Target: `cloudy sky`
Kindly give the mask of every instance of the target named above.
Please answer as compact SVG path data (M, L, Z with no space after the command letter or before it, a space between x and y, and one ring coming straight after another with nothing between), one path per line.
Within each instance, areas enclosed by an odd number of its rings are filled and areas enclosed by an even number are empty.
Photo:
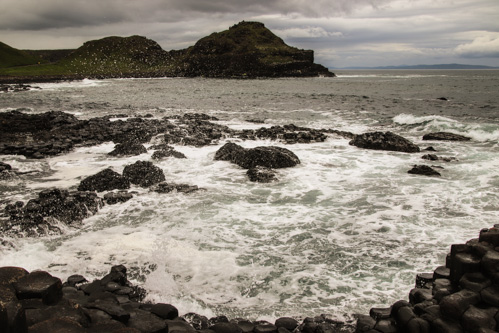
M331 67L401 65L456 63L499 66L499 0L230 0L0 0L0 41L19 49L44 49L77 48L86 41L109 36L141 35L157 41L165 50L180 49L193 45L197 40L213 32L222 31L243 20L261 22L290 45L315 51L316 62Z

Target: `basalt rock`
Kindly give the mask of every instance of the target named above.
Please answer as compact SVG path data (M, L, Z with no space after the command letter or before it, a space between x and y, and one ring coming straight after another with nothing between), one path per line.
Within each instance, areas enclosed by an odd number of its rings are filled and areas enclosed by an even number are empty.
M377 150L397 151L402 152L410 153L419 152L420 148L416 145L410 141L398 135L391 132L371 132L355 136L348 144L361 148Z
M162 170L151 162L147 161L138 161L133 164L125 166L123 172L123 176L129 180L133 184L138 185L142 187L148 187L155 184L159 183L165 180L165 176Z
M151 190L158 193L168 193L174 191L176 191L180 193L191 193L199 190L198 186L194 185L182 184L178 184L165 182L161 182L152 187Z
M301 162L298 157L291 151L285 148L273 146L267 147L258 147L247 149L233 143L227 143L216 152L215 156L215 160L225 160L236 164L246 169L250 169L259 166L270 168L283 168L295 166Z
M437 171L432 168L432 167L425 165L414 165L414 167L407 172L410 174L415 174L429 176L441 176L441 174Z
M423 136L423 140L435 140L454 141L467 141L471 140L471 138L465 136L447 132L433 132L435 133L430 133L426 134Z
M453 244L446 261L446 266L439 266L433 273L419 274L416 280L416 286L409 295L410 302L402 300L395 303L390 307L389 317L379 317L372 315L380 311L371 311L371 318L364 316L359 316L356 332L384 332L388 329L393 332L499 332L499 254L497 245L499 244L499 224L492 228L480 230L480 238L471 240L464 244ZM385 325L389 322L393 323L390 327Z
M142 154L147 153L147 149L141 144L129 143L121 143L116 145L112 151L108 153L108 155L113 156L133 156Z
M95 192L77 191L71 192L64 190L55 188L42 191L38 194L38 198L32 199L25 204L21 202L10 204L5 207L5 211L10 218L1 226L3 232L15 234L19 236L25 236L45 234L58 234L62 232L62 226L78 226L84 218L88 217L96 213L103 205L102 199L97 196Z
M237 133L237 137L245 139L268 139L281 141L289 144L302 143L323 142L328 137L322 131L304 127L299 127L292 124L281 126L273 126L269 128L263 127L257 130L243 130Z
M117 189L121 190L130 188L130 182L129 180L113 170L109 168L107 168L94 175L88 177L81 181L78 187L78 191L95 191L99 192L112 190Z
M248 177L250 181L264 183L269 183L277 180L276 174L274 170L267 168L258 166L256 167L250 168L247 172Z

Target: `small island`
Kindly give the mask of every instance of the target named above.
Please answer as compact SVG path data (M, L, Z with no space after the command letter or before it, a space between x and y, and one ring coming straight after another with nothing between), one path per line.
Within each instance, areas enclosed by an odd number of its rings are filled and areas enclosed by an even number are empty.
M0 42L0 83L20 83L91 78L187 77L230 78L267 78L290 77L335 77L325 66L314 63L314 51L304 50L289 46L261 23L243 21L226 30L204 37L187 49L167 51L163 50L157 42L141 36L121 37L110 37L86 42L77 50L18 50Z

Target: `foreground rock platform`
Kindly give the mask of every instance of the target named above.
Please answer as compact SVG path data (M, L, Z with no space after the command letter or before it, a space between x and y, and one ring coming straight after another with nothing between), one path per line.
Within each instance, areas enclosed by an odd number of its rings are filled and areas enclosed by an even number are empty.
M479 238L470 240L465 244L456 244L452 245L445 264L436 268L433 272L417 274L415 288L410 291L408 300L399 300L388 308L372 308L369 315L360 315L358 319L356 333L367 332L373 333L380 332L435 333L474 332L488 333L499 332L499 224L489 229L481 229Z
M262 321L252 321L240 318L229 319L224 315L210 318L192 312L181 316L174 305L163 303L144 303L145 290L131 284L127 279L127 269L122 264L111 268L110 272L101 279L90 282L80 275L72 275L64 282L44 271L29 272L20 267L0 267L0 332L33 333L71 333L75 332L132 333L204 332L209 333L248 333L331 332L353 332L353 326L332 320L324 315L306 319L300 323L295 319L287 317L279 318L273 323Z

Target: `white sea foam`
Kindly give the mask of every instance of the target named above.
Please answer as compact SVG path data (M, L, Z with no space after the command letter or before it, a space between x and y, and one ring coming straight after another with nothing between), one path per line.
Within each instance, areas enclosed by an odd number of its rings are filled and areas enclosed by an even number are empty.
M476 237L478 231L497 222L497 197L499 153L495 125L485 121L437 116L400 115L380 122L379 115L350 109L333 99L315 109L312 101L299 96L298 103L311 104L303 107L280 108L283 99L273 95L275 112L269 107L243 108L224 114L223 108L209 108L209 114L223 117L221 123L234 128L260 128L260 124L248 124L244 119L266 119L264 126L292 123L313 125L318 128L333 128L359 133L374 130L391 130L413 139L422 147L421 133L444 130L474 137L470 142L432 142L439 156L456 157L456 162L423 161L420 154L367 150L348 145L348 139L332 136L321 143L288 145L267 140L249 141L231 140L247 148L263 145L276 145L288 148L302 161L297 167L276 170L279 182L263 184L249 182L245 170L227 161L214 161L215 152L227 141L204 147L174 145L187 159L169 158L153 162L162 169L168 182L198 185L202 190L189 194L173 192L161 194L133 186L134 197L126 203L105 206L96 215L85 220L82 228L69 230L64 235L44 238L12 240L13 246L1 248L0 265L22 265L29 270L44 269L63 278L76 273L91 279L105 275L114 264L127 265L130 279L149 290L148 300L172 303L183 313L193 311L210 316L220 314L270 320L280 316L313 316L323 313L333 313L339 317L353 313L367 313L372 306L388 306L396 300L404 298L413 286L415 273L432 270L443 263L450 244ZM41 189L54 186L74 189L83 178L109 167L120 173L126 165L139 160L151 160L152 151L135 157L110 157L106 154L114 148L114 143L106 143L93 147L81 147L66 155L34 160L5 155L2 160L21 170L37 170L35 174L21 178L19 189L0 183L15 200L29 200ZM440 178L410 175L406 172L416 163L442 166ZM158 111L159 116L199 111L180 98L179 106ZM206 81L182 80L182 90L213 89ZM215 80L212 85L220 85L222 93L230 93L235 85L244 85L244 91L254 83L247 81L225 83ZM259 86L293 88L291 80L258 82ZM336 82L332 81L307 81L313 90L335 90L324 86ZM169 80L154 80L153 87L162 93L169 90L162 85L179 84ZM109 80L123 89L139 81ZM92 115L122 111L94 108ZM140 114L152 109L150 104L142 109L132 111ZM299 92L305 89L300 80Z

